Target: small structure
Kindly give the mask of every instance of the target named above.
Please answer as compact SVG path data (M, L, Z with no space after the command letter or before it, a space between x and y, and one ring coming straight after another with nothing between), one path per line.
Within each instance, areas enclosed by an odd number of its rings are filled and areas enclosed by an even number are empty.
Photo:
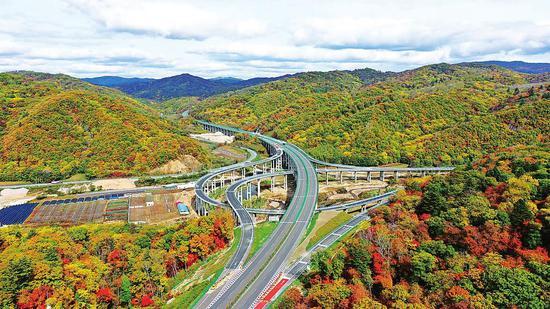
M188 206L183 203L179 201L176 204L177 207L180 215L190 215Z
M151 193L148 193L146 196L146 207L150 207L154 206L154 202L153 197Z

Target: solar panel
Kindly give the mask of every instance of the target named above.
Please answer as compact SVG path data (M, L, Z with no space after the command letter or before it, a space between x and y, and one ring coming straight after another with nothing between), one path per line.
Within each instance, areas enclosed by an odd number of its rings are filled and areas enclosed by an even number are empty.
M19 224L23 223L28 217L39 203L26 203L24 204L16 205L1 209L0 210L0 225Z

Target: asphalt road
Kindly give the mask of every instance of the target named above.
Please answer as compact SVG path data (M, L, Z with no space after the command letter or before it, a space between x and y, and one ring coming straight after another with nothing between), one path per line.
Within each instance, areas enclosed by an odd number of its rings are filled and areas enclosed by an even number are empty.
M244 208L238 199L236 190L242 185L255 180L268 177L282 175L290 173L291 172L281 172L277 173L261 174L239 180L229 187L226 194L229 205L237 215L241 223L242 232L240 242L235 253L227 265L225 269L236 269L242 265L248 256L254 237L254 222L248 211Z
M269 141L280 145L293 163L296 181L296 187L295 192L286 212L266 243L256 254L233 279L220 288L219 292L214 298L214 300L204 308L250 308L262 292L276 277L281 271L302 237L315 209L318 192L318 188L315 169L301 150L293 146L271 138L262 137Z

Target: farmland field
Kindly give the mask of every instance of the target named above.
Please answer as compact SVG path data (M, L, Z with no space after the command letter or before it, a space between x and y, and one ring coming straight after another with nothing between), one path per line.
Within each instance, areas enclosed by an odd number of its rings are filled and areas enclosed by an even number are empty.
M153 223L176 219L180 217L176 204L178 200L189 206L192 200L186 192L163 191L152 194L153 202L153 206L145 207L147 206L140 207L145 204L144 197L138 196L132 196L130 199L129 222L138 223Z
M107 202L108 201L100 200L77 203L71 203L39 205L27 220L26 223L31 224L52 224L50 223L67 224L69 225L93 222L102 222L103 220L104 209Z

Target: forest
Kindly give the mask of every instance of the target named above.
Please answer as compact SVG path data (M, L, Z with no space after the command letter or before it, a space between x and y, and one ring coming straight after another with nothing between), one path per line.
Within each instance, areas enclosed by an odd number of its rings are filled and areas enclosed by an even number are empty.
M466 170L454 172L448 175L405 180L405 188L391 204L372 211L370 221L366 222L341 244L329 250L316 253L312 259L311 270L300 278L299 284L288 289L277 304L278 308L516 308L547 308L550 301L550 271L548 251L550 247L550 160L550 153L546 151L534 151L529 147L521 147L485 157Z
M395 74L372 71L351 72L343 71L302 73L288 78L236 92L209 98L191 108L193 116L252 130L259 129L263 132L296 144L315 157L327 161L361 165L374 165L400 162L417 166L469 164L496 149L525 144L544 146L548 144L550 133L550 84L547 75L533 75L517 73L500 67L474 64L455 65L437 64Z
M68 178L76 174L85 174L88 178L145 174L151 170L168 162L186 155L192 156L202 163L208 163L209 157L207 151L197 142L186 136L187 132L183 127L162 118L156 110L115 90L95 86L65 75L54 75L30 72L0 73L0 181L22 180L36 182L46 182Z
M234 219L230 212L216 209L207 216L188 220L178 225L162 226L140 226L124 224L88 224L68 228L53 226L35 228L27 227L8 227L0 229L0 305L4 308L45 308L47 304L54 308L102 308L157 307L165 303L171 296L170 290L174 284L175 276L198 262L227 247L233 238Z

